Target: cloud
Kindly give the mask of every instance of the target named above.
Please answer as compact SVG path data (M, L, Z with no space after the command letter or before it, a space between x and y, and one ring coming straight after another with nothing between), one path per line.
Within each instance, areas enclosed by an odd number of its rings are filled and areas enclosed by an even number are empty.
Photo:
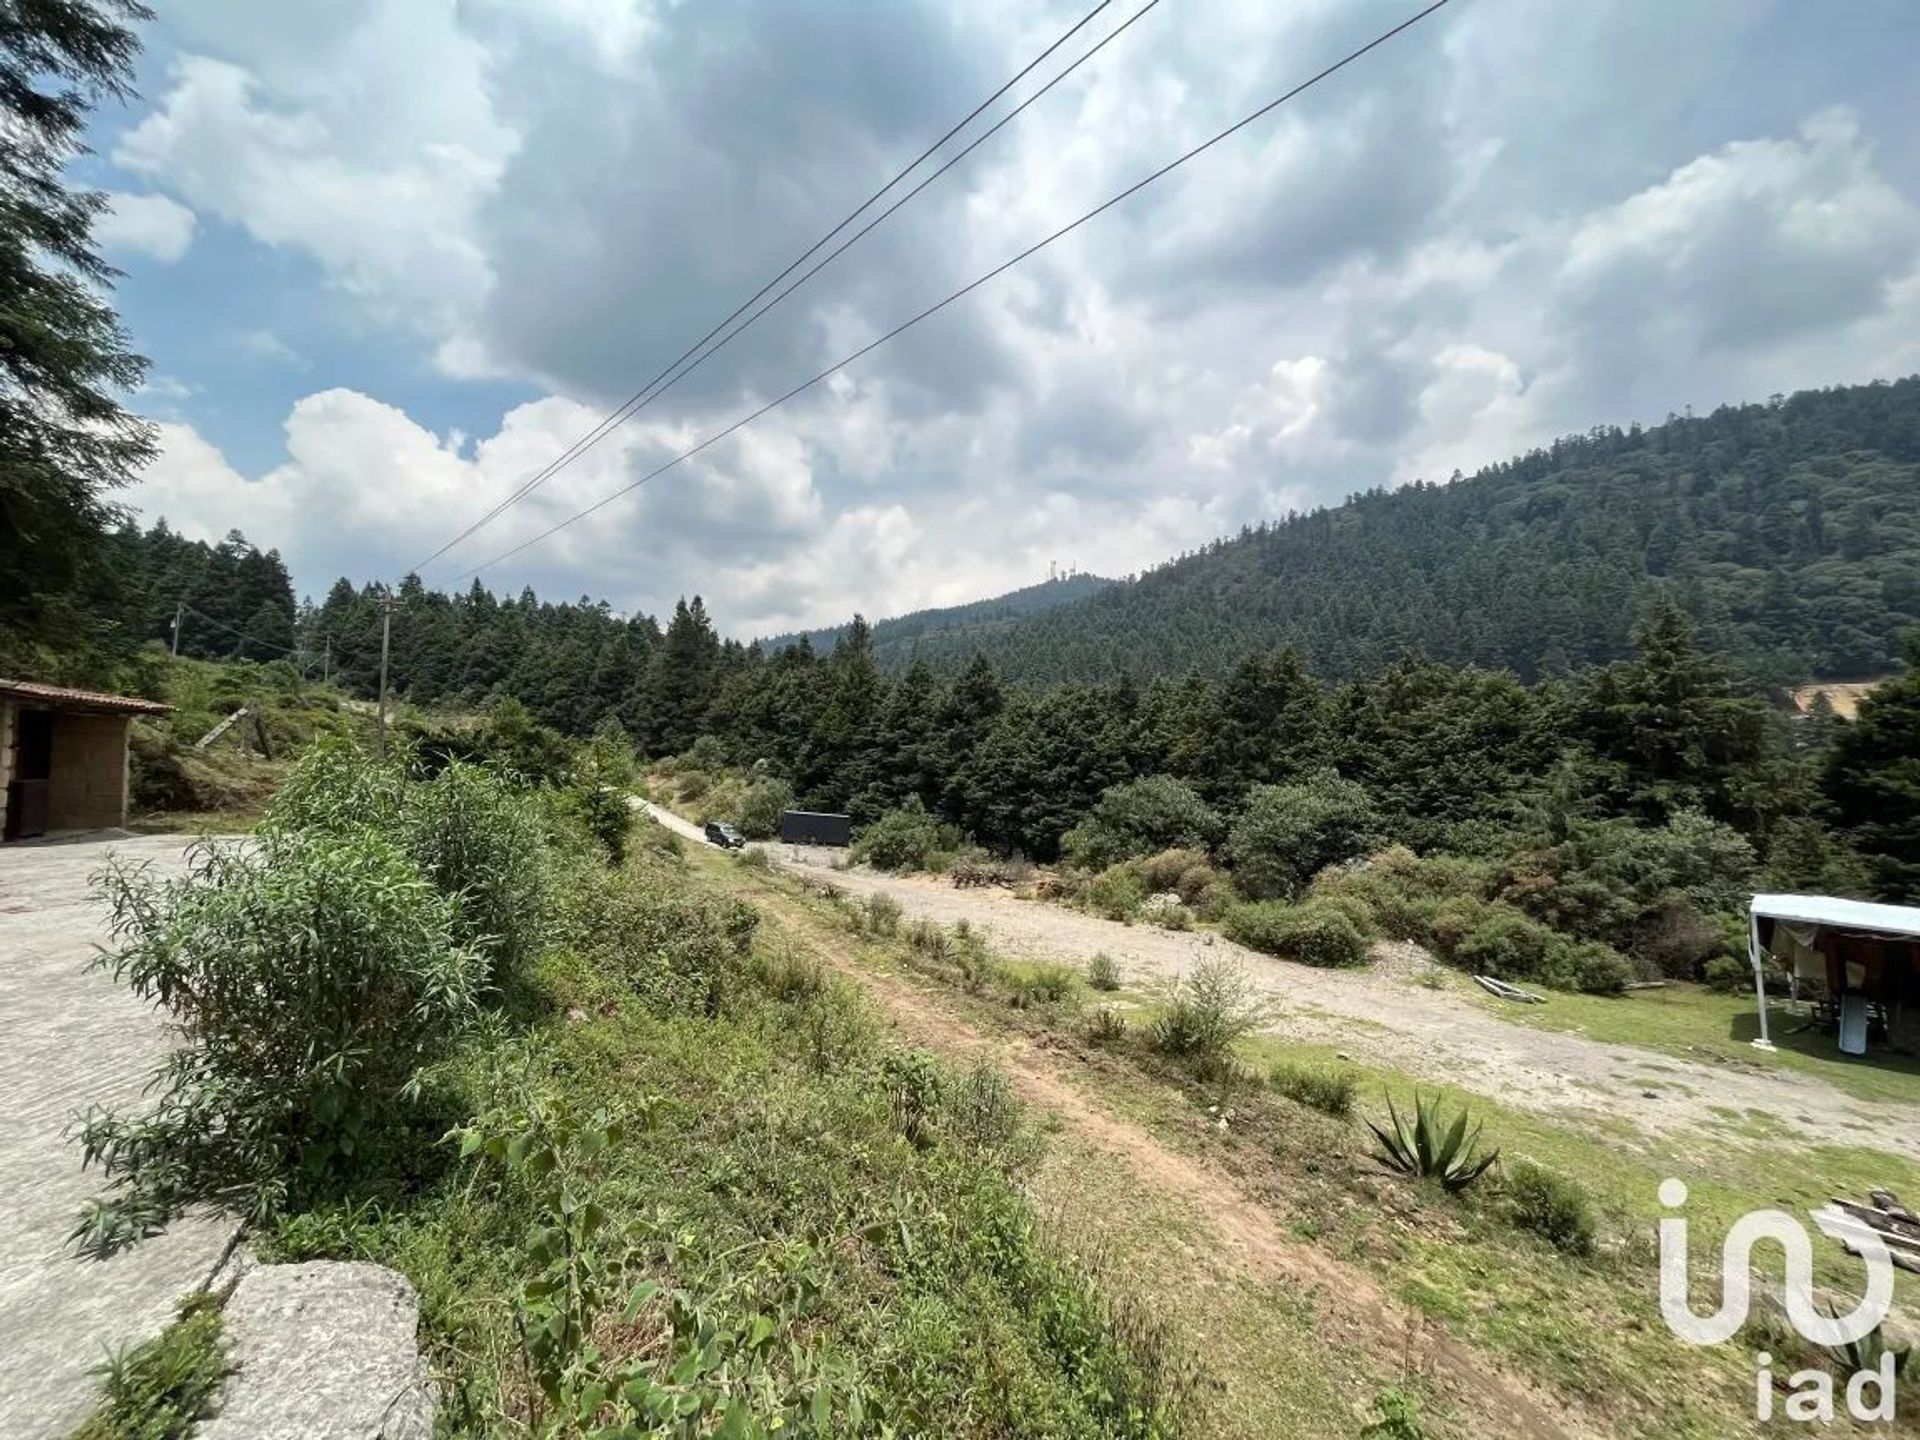
M1863 0L1841 17L1707 0L1682 14L1484 0L1442 13L775 413L488 575L653 610L694 589L744 630L908 609L1031 582L1055 559L1111 573L1135 569L1242 524L1369 487L1471 470L1567 431L1920 366L1920 137L1904 122L1920 15L1895 0ZM478 0L456 7L359 0L286 15L233 0L180 0L164 83L111 153L124 171L241 230L321 301L284 307L241 347L319 357L350 386L301 397L284 417L285 461L243 477L215 457L216 419L170 439L152 491L222 534L221 494L287 551L302 584L399 572L553 458L1069 24L1072 13L1002 1L663 5L644 0ZM1308 76L1386 22L1367 7L1230 0L1192 17L1161 6L682 385L459 552L467 563L502 552L671 458ZM309 311L335 327L316 339L298 326Z
M179 261L191 246L197 228L195 212L162 194L113 193L109 197L110 207L94 221L94 238L108 255L141 255L169 264Z

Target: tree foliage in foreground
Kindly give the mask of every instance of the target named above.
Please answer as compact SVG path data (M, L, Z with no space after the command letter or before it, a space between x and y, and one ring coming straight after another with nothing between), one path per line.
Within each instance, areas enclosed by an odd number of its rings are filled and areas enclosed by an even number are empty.
M85 148L81 137L96 104L128 95L138 40L131 26L151 13L132 0L40 0L0 8L0 575L0 660L16 665L46 650L82 648L94 628L89 599L113 582L96 552L112 516L110 494L155 453L151 428L123 408L119 396L138 387L146 371L103 292L115 276L95 250L92 227L109 202L103 194L72 188L65 169Z

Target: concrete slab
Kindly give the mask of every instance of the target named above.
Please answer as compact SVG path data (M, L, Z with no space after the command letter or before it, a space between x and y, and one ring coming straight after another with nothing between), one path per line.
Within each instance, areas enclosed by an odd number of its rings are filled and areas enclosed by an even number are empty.
M177 837L133 837L117 834L0 847L0 1148L0 1431L10 1440L64 1437L85 1417L98 1395L98 1381L91 1372L107 1352L150 1338L171 1321L178 1299L205 1280L235 1229L231 1220L192 1217L107 1262L81 1260L65 1243L83 1201L97 1190L99 1176L81 1171L79 1149L63 1136L71 1115L92 1103L123 1104L136 1100L169 1043L162 1018L104 975L86 973L87 963L105 937L103 910L89 901L90 877L114 851L174 873L184 868L185 842Z
M233 1372L225 1382L217 1413L195 1430L196 1440L432 1440L436 1399L427 1367L417 1351L418 1298L407 1278L387 1268L362 1262L315 1262L304 1264L254 1266L246 1271L224 1309L224 1331Z

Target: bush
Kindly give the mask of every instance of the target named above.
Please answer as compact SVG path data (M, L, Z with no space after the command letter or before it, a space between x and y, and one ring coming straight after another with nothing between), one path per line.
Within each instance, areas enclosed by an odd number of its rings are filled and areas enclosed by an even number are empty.
M1205 884L1217 877L1203 852L1185 849L1169 849L1132 862L1149 893L1176 893L1185 902L1189 902Z
M882 870L895 872L927 869L938 854L958 848L962 840L958 832L928 814L915 796L903 806L887 813L861 831L853 847L853 858Z
M597 971L629 986L656 1014L717 1016L745 974L759 915L746 903L679 889L657 877L646 879L625 875L601 878L575 892L566 935Z
M436 890L399 846L369 831L346 835L266 830L252 848L196 846L186 877L162 882L115 860L99 880L116 946L95 961L144 999L166 1005L184 1040L158 1073L158 1102L123 1114L94 1110L80 1127L86 1162L100 1164L108 1183L75 1236L98 1254L156 1232L191 1204L207 1203L257 1219L361 1166L402 1093L423 1066L442 1054L473 1014L486 962L456 939L456 903Z
M778 834L780 813L794 805L793 788L784 780L764 778L756 781L746 789L737 807L735 821L742 834L749 839L762 840L774 838Z
M1129 1026L1123 1015L1112 1006L1102 1006L1092 1012L1085 1023L1085 1035L1090 1044L1106 1047L1116 1047L1125 1043L1129 1035Z
M1228 849L1237 888L1251 899L1291 898L1323 867L1366 853L1376 841L1383 822L1368 790L1327 770L1300 784L1255 786L1229 836Z
M1506 1169L1506 1200L1513 1224L1541 1235L1557 1248L1571 1254L1586 1255L1592 1252L1596 1230L1593 1207L1586 1191L1577 1181L1522 1159Z
M1114 958L1105 952L1097 952L1087 963L1087 981L1092 988L1099 991L1109 992L1118 990L1122 984L1120 969Z
M1350 1071L1280 1062L1270 1072L1270 1081L1276 1090L1297 1102L1336 1117L1345 1117L1350 1113L1357 1088L1357 1080Z
M1130 859L1170 850L1204 852L1218 842L1223 828L1218 813L1184 783L1162 774L1107 788L1085 818L1061 838L1061 851L1070 864L1089 870L1102 870Z
M901 905L892 897L883 893L875 893L868 896L864 908L865 929L872 935L883 938L890 938L897 934L903 913Z
M1243 968L1224 957L1208 956L1173 986L1166 1008L1153 1024L1152 1043L1161 1053L1189 1060L1215 1062L1225 1057L1240 1039L1256 1030L1265 1018L1266 1007L1256 994Z
M1564 966L1556 972L1555 982L1583 992L1597 994L1619 994L1633 980L1635 973L1633 965L1628 959L1604 944L1590 942L1575 942L1568 948Z
M1146 898L1146 890L1143 880L1132 868L1124 865L1116 865L1101 872L1081 892L1079 900L1083 906L1108 919L1129 922L1137 916Z
M1021 1108L1007 1074L987 1062L982 1062L948 1087L944 1098L947 1130L961 1143L977 1151L993 1152L1005 1149L1017 1136Z
M1070 1005L1078 1000L1081 981L1080 973L1068 965L1040 964L1034 966L1017 981L1013 998L1016 1005L1021 1007Z
M1707 962L1703 974L1703 981L1710 989L1730 993L1738 993L1752 988L1754 983L1752 966L1748 960L1730 955L1719 955Z
M1269 901L1236 905L1226 912L1222 928L1229 939L1254 949L1322 968L1351 968L1367 964L1369 947L1366 939L1344 910L1315 901L1296 907Z
M1461 967L1471 972L1511 980L1545 980L1565 945L1563 939L1547 926L1506 905L1489 906L1482 917L1455 947L1454 958Z

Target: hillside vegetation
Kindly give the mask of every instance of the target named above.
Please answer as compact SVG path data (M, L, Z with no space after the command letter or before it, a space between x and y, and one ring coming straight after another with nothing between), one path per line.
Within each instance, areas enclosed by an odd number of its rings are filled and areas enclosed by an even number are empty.
M922 610L877 621L871 626L875 656L890 669L905 665L929 636L941 640L957 630L975 638L1007 629L1019 620L1092 597L1115 583L1094 575L1074 574L963 605ZM839 625L775 637L762 643L765 650L777 652L803 641L816 650L829 650L847 635L848 625Z
M1250 530L1075 603L1005 622L917 628L912 640L920 656L952 669L983 649L1009 682L1038 684L1226 670L1249 652L1291 644L1316 673L1341 678L1377 673L1407 652L1450 663L1509 668L1529 679L1622 658L1640 597L1651 582L1670 583L1713 647L1768 682L1876 676L1896 666L1899 632L1920 617L1920 377L1898 382L1812 391L1641 429L1598 428L1460 479L1364 493L1343 504ZM875 656L896 667L910 658L898 646L880 646Z

